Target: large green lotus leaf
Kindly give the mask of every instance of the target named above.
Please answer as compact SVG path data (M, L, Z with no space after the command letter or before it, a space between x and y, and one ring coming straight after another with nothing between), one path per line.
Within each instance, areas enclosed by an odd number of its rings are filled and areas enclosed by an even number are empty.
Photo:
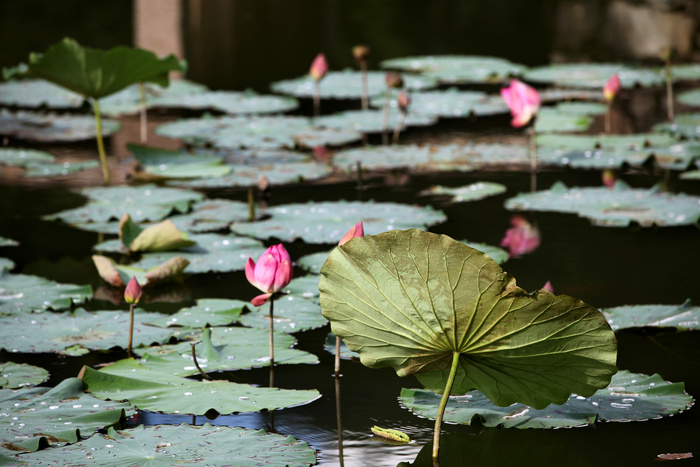
M306 299L298 296L290 295L285 295L274 300L273 314L274 320L274 330L286 333L294 333L318 328L325 325L327 322L326 318L321 314L321 309L317 301ZM249 306L250 312L242 315L240 319L241 324L255 328L262 329L269 329L269 310L267 305L258 307Z
M227 371L268 366L270 361L269 334L268 330L239 327L230 327L226 328L204 328L195 347L198 365L206 373L217 371ZM143 356L139 363L147 368L178 376L189 376L199 374L192 357L192 348L190 342L183 342L178 344L155 347L136 351ZM294 337L281 333L275 333L274 339L275 357L275 364L309 364L318 363L318 359L314 354L291 348L295 342Z
M510 257L508 252L502 248L484 243L478 242L472 242L465 240L461 241L473 249L479 250L487 255L492 259L498 264L501 264L507 261Z
M17 389L23 387L31 387L40 384L49 378L49 372L43 368L26 364L21 364L10 362L0 363L0 389Z
M266 250L260 241L250 238L211 234L191 234L190 238L196 245L171 252L144 253L141 260L131 265L133 267L148 269L177 257L181 257L189 261L187 273L226 272L243 270L249 257L257 258Z
M318 287L319 277L314 274L303 276L292 279L288 285L282 289L284 292L290 294L300 297L317 301L319 293Z
M82 378L88 391L96 397L107 400L128 400L140 409L173 414L203 415L213 410L221 414L226 414L267 410L272 410L309 403L319 397L319 392L315 390L288 390L264 387L257 387L220 380L208 381L197 381L146 368L132 359L124 359L98 371L85 366Z
M669 146L677 143L676 139L668 135L664 135L656 133L640 133L629 135L608 135L604 134L594 135L574 135L546 134L537 136L537 145L539 146L573 150L594 150L598 149L611 150L623 149L632 150L637 150L652 146L657 147Z
M180 151L173 151L132 144L127 144L127 148L132 152L145 172L150 175L165 178L179 178L184 179L222 176L231 172L231 168L222 164L222 158L217 156L198 154L190 154Z
M538 113L535 125L535 129L539 133L568 132L584 132L588 130L593 121L592 118L586 115L581 115L570 113L554 108L545 108L540 109Z
M107 403L83 392L83 382L77 378L67 378L52 389L42 387L14 390L6 389L0 390L0 404L3 416L9 418L0 425L0 438L5 455L12 451L34 451L50 443L54 446L77 442L84 436L90 436L95 430L122 424L127 416L133 415L134 411L129 404L113 402Z
M511 77L521 75L527 68L523 66L498 57L461 55L438 55L434 56L414 56L397 58L381 61L382 68L419 72L436 79L442 84L486 83L500 83Z
M636 86L657 86L665 83L665 76L656 70L610 63L577 63L575 64L554 64L530 69L523 76L525 80L534 82L547 83L563 86L600 89L601 94L604 86L613 74L618 74L622 88L632 88Z
M3 340L0 346L10 352L35 353L49 352L54 353L63 353L66 348L76 345L89 350L108 350L115 347L126 348L129 338L129 325L130 319L128 311L104 311L88 312L80 307L73 312L17 314L12 316L0 317L0 334ZM172 334L170 330L150 325L153 321L164 318L162 314L135 309L133 341L134 346L166 342Z
M351 70L329 71L320 82L320 98L341 99L359 99L363 94L362 76L361 72ZM304 98L310 98L314 96L315 90L315 82L308 74L299 78L275 82L271 84L271 89L276 92ZM403 76L405 90L423 90L433 88L437 86L435 78L417 75L407 74ZM385 73L370 70L367 74L367 92L370 97L382 93L386 90Z
M472 116L481 116L508 113L509 110L503 98L499 95L489 95L483 92L475 91L463 91L453 88L446 90L441 90L418 92L411 93L410 114L429 115L450 118L458 118ZM382 109L385 104L385 95L372 97L371 105ZM395 110L398 106L396 98L398 92L391 92L390 107Z
M93 169L99 167L100 163L97 161L67 162L59 163L51 163L31 164L27 166L27 170L24 175L27 177L39 177L62 176L67 175L84 170Z
M172 80L166 88L153 83L144 83L147 108L160 107L171 107L170 103L183 102L181 106L173 105L173 107L187 107L184 103L193 96L204 93L209 91L206 86L186 80ZM100 100L100 110L103 115L116 116L135 114L141 111L141 93L139 84L134 84Z
M14 246L18 246L20 244L17 241L6 237L1 237L0 235L0 247Z
M46 80L87 97L98 99L119 91L130 85L142 82L152 82L166 87L169 82L168 75L169 71L183 71L178 59L173 55L160 59L152 52L141 49L119 46L106 51L82 46L72 39L65 38L52 46L43 54L32 53L29 57L29 74Z
M318 126L337 129L350 128L356 131L364 133L373 133L382 132L384 128L384 114L383 110L349 110L343 112L314 119L314 123ZM420 114L409 111L402 124L402 127L417 126L429 126L437 123L437 117L433 115ZM400 112L395 109L390 109L387 122L387 129L392 132L401 118Z
M480 200L491 196L495 196L506 192L506 187L501 184L489 182L477 182L469 185L458 187L447 187L439 185L433 186L420 193L426 195L444 195L451 196L451 202L464 202Z
M166 217L173 211L184 213L189 211L193 203L204 199L205 195L192 191L175 188L161 187L151 184L136 186L121 186L85 188L77 192L89 198L88 203L82 207L71 209L43 217L47 220L60 219L69 224L82 224L90 222L97 222L101 223L121 219L123 215L128 213L134 222L157 221Z
M142 425L131 430L117 431L110 428L107 434L98 434L80 443L57 449L51 449L16 457L35 465L87 465L107 465L117 467L170 467L175 465L203 465L204 459L206 465L218 466L231 465L242 467L306 467L317 463L315 451L304 442L297 441L294 437L234 427L204 425L194 426L184 424L179 426L161 425L146 427Z
M310 119L301 116L233 117L212 117L196 119L186 119L163 124L156 128L156 133L166 137L179 138L190 144L197 145L211 145L215 147L232 149L245 148L270 149L293 148L299 145L310 147L321 145L341 145L361 140L361 133L346 129L329 129L313 128Z
M454 171L467 172L476 170L485 166L496 165L502 165L529 164L528 148L520 145L471 143L467 144L431 145L418 146L414 145L401 145L369 147L343 150L336 153L332 159L335 166L355 171L358 161L366 170L378 170L405 167L420 169L422 171Z
M605 308L601 310L606 317L612 329L616 331L620 329L630 328L653 327L671 327L681 330L700 330L700 307L693 307L689 300L681 305L633 305Z
M531 294L516 286L515 279L504 271L487 255L449 237L412 229L356 238L333 250L321 271L320 297L323 314L331 321L332 332L342 338L350 350L359 352L364 365L374 368L392 366L400 376L415 374L424 386L435 392L443 392L454 353L459 353L459 363L452 393L463 394L472 389L479 389L498 406L519 402L539 408L566 401L571 393L588 396L608 384L616 369L617 344L614 334L601 312L577 299L540 290Z
M0 83L0 105L7 106L13 106L25 108L34 108L45 107L57 109L69 109L80 108L84 102L84 97L78 94L51 83L44 80L28 79Z
M5 273L6 271L10 271L15 267L15 263L11 260L7 258L0 257L0 275ZM0 302L2 301L0 298Z
M676 115L673 123L666 122L654 125L654 131L670 134L677 138L697 139L700 135L700 113L683 113L685 114Z
M651 376L622 371L613 376L609 386L588 397L572 394L566 402L561 405L552 405L539 410L518 403L507 407L496 407L479 391L473 391L463 396L450 396L445 412L444 421L469 425L475 417L480 420L487 427L500 426L508 428L549 428L578 427L590 425L599 420L628 422L654 419L675 414L690 408L694 399L685 392L683 383L670 383L665 381L657 374ZM401 403L415 414L429 418L435 418L440 401L440 397L430 391L404 388L401 392Z
M263 221L244 223L234 223L230 228L237 233L263 239L277 238L283 241L293 241L299 238L308 243L324 243L337 244L350 227L360 221L364 222L364 232L377 233L388 230L415 227L427 227L447 220L444 213L429 206L422 207L395 203L355 202L338 201L340 202L299 203L273 206L266 211L272 218Z
M48 152L31 149L7 148L0 148L0 164L10 166L26 167L26 166L39 163L51 163L55 161L55 157Z
M297 265L303 269L313 274L320 274L321 267L328 257L330 251L324 251L303 256L297 261Z
M178 326L196 328L200 328L206 326L221 326L228 325L238 320L244 308L249 303L238 300L224 299L198 299L196 306L189 307L181 309L175 313L154 321L152 324L165 327L170 326Z
M0 134L14 137L19 139L44 143L53 142L69 142L96 139L96 133L95 119L89 116L49 114L25 111L11 112L3 108L0 112ZM117 120L101 119L103 136L108 136L120 131L121 125Z
M700 218L700 198L696 196L660 192L657 188L647 189L631 189L623 181L618 181L612 189L602 187L568 188L561 182L555 183L551 189L532 193L521 193L515 197L508 199L505 204L506 209L530 211L530 210L575 213L592 221L595 226L626 227L633 222L645 227L655 225L664 227L696 224Z
M126 265L116 263L113 259L100 255L93 255L92 260L100 276L108 283L117 287L125 287L133 276L134 276L142 287L150 287L159 284L181 280L183 271L189 266L189 261L180 255L175 254L170 256L161 263L158 263L148 269Z
M60 310L85 301L92 297L93 291L90 285L78 285L58 283L41 277L21 274L12 274L3 271L0 275L0 314L11 314L49 309Z

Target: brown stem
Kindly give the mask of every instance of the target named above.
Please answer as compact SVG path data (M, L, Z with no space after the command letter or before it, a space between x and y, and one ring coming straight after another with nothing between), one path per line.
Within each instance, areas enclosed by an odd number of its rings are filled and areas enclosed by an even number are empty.
M273 310L273 304L274 302L272 298L269 301L270 305L269 310L269 319L270 323L269 332L269 340L270 362L270 367L274 367L274 338L273 329L274 325Z
M336 405L337 426L338 438L338 449L339 463L340 467L344 467L343 446L343 442L342 423L341 414L340 391L340 379L336 374L335 381Z
M362 83L362 97L361 101L363 110L368 110L369 106L368 89L367 66L366 62L361 62L360 65L361 69Z
M140 84L139 82L140 102L140 139L141 143L146 144L148 139L147 128L147 117L146 96L145 85L142 81Z
M248 221L252 223L255 219L255 207L254 192L253 187L249 187L248 190L247 196L248 210Z
M336 336L335 351L335 359L334 374L337 379L340 375L340 353L341 341L340 337Z
M445 410L454 381L459 364L460 353L455 351L454 350L452 363L450 371L441 400L439 405L435 423L432 454L433 463L434 467L438 465L439 449L440 443L441 425Z
M608 102L607 104L607 108L605 116L605 130L606 134L611 134L612 131L611 126L611 120L612 102Z
M402 112L399 117L393 136L392 142L393 144L397 144L399 139L399 135L402 129L404 122L405 122L406 114Z
M383 112L383 124L382 128L383 128L382 140L384 145L389 145L388 134L388 128L389 112L390 102L391 88L387 86L385 97L385 102Z
M190 343L191 347L193 361L196 368L202 376L206 379L211 381L213 379L210 377L203 371L198 362L196 354L195 347L199 342L193 342L195 343Z
M130 304L130 320L129 335L128 348L127 350L129 359L130 358L132 358L132 342L133 338L134 320L134 310L135 306L134 304Z
M670 59L666 61L667 100L667 107L668 117L669 121L674 122L674 104L673 91L672 74L671 63Z

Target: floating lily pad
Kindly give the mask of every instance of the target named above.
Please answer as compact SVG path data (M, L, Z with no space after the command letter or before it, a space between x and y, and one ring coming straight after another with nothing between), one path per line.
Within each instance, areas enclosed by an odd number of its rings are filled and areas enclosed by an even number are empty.
M23 388L18 390L0 389L0 405L5 419L0 429L0 436L4 454L20 451L32 452L49 444L58 446L79 441L82 436L89 436L99 429L121 424L127 416L131 416L134 411L127 403L105 402L83 392L83 382L76 378L67 378L53 388ZM19 457L20 462L25 458Z
M523 76L524 80L562 86L586 88L596 88L601 90L613 74L618 73L622 88L632 88L636 86L648 87L665 84L665 76L656 70L609 63L577 63L575 64L553 64L528 70Z
M700 80L700 65L693 63L688 64L672 65L671 70L672 79L674 82L681 81L696 81ZM665 68L659 71L665 74Z
M30 149L8 148L0 148L0 164L11 166L25 167L29 165L40 163L51 163L55 161L55 157L48 152Z
M306 467L316 463L315 450L291 437L267 433L262 430L250 430L234 427L204 425L194 426L184 424L179 426L162 425L146 427L142 425L130 430L118 432L110 428L107 434L98 434L80 443L62 448L46 450L29 455L17 456L20 461L25 460L34 465L40 465L58 462L62 465L78 465L87 462L97 465L170 466L175 458L178 463L196 465L206 458L206 463L212 465L234 465L242 467Z
M289 284L283 289L284 292L295 296L318 301L319 292L318 287L319 279L317 275L312 274L304 276L293 278Z
M196 245L171 252L160 252L143 254L141 260L130 266L145 269L154 267L176 257L181 257L188 261L187 273L226 272L243 270L249 257L257 258L263 253L265 249L261 242L250 238L220 235L216 234L191 234L190 238Z
M94 350L107 350L115 347L126 348L129 340L129 324L130 320L128 311L106 311L88 312L80 308L72 312L21 314L0 317L0 333L2 337L1 347L9 352L36 353L48 352L55 353L63 353L67 347L78 345L85 349ZM162 314L135 309L133 342L135 346L166 342L173 333L167 329L149 325L149 323L162 318Z
M678 93L676 97L679 103L690 106L700 106L700 89L694 89L684 92Z
M550 88L546 89L538 90L540 97L542 103L548 103L564 101L603 101L604 99L603 93L599 89L594 90L570 88Z
M7 314L12 314L50 309L57 310L68 308L75 304L81 303L92 297L92 287L88 285L61 284L41 277L21 274L12 274L5 272L0 274L0 313Z
M681 305L647 305L623 306L608 308L602 310L613 330L629 328L652 327L671 327L681 330L700 330L700 307L693 307L689 300Z
M192 203L203 200L205 196L201 193L175 188L159 187L155 185L149 185L89 188L81 189L79 193L89 198L89 202L84 206L45 216L44 220L51 220L60 219L69 224L82 224L90 222L97 222L102 223L120 219L123 215L128 213L135 222L156 221L163 219L173 212L185 213L189 211Z
M344 71L331 71L327 73L320 83L320 92L321 98L344 99L360 99L362 95L362 72L346 70ZM310 98L314 96L315 88L315 81L308 74L299 78L275 82L271 84L271 89L276 92L304 98ZM418 75L406 74L403 77L405 90L423 90L433 88L437 86L435 78ZM374 96L386 91L385 73L369 71L367 75L368 96Z
M196 95L208 92L207 86L186 80L171 80L166 88L154 83L144 83L147 108L160 107L172 107L187 108L186 102L191 98L196 99ZM117 116L135 114L141 110L141 94L139 84L134 84L123 89L100 100L101 113L108 116ZM175 105L180 101L182 105Z
M675 118L673 123L666 122L657 124L653 126L654 131L666 133L670 134L677 138L697 139L700 135L700 113L687 113L674 116Z
M228 371L269 366L270 359L269 334L268 330L237 327L226 328L205 328L201 334L201 341L194 346L198 364L205 373L217 371ZM192 357L192 348L189 341L177 344L153 347L138 352L143 358L138 362L146 368L178 376L189 376L199 374ZM295 340L292 336L280 333L274 333L275 365L286 364L311 364L318 363L318 359L315 355L293 348Z
M458 187L433 186L420 193L426 195L444 195L451 196L451 201L456 203L480 200L491 196L495 196L506 192L506 187L501 184L489 182L478 182L466 186Z
M0 134L24 140L46 143L51 142L68 142L95 139L96 135L95 119L90 116L47 114L26 111L10 112L3 108L0 112ZM102 119L102 135L108 136L120 131L121 126L119 122L107 119Z
M318 390L288 390L264 387L257 387L218 380L197 381L146 368L142 366L132 359L126 359L97 371L85 366L82 378L88 391L96 397L109 400L128 400L140 409L173 414L203 415L214 411L220 414L225 414L271 410L300 405L308 403L319 397Z
M286 242L301 239L308 243L326 243L337 244L338 240L347 232L349 226L355 225L358 221L363 221L365 233L379 233L387 230L420 227L424 228L445 221L445 214L428 206L423 207L393 203L354 202L338 202L302 203L272 206L266 211L272 218L261 221L248 223L235 223L230 227L234 232L263 239L276 238ZM313 223L309 224L309 219L313 219Z
M15 267L15 263L11 260L7 258L4 258L0 257L0 275L4 274L6 272L4 271L9 271L13 269ZM2 303L2 298L0 298L0 303Z
M195 306L184 308L173 314L153 322L153 324L165 327L168 326L180 326L196 328L200 328L206 326L221 326L228 325L238 320L244 308L249 303L238 300L222 299L200 299Z
M18 246L20 244L17 241L9 238L4 237L0 237L0 247L14 246Z
M21 364L10 362L0 363L0 389L17 389L23 387L31 387L40 384L49 378L49 372L43 368L26 364Z
M211 155L197 154L191 154L180 151L174 151L133 144L127 144L127 148L132 152L145 172L154 176L166 178L182 178L187 179L191 178L214 177L222 176L231 172L231 168L222 164L223 158Z
M93 169L99 167L100 163L97 161L87 161L77 162L72 162L52 163L32 164L28 165L25 175L27 177L41 177L60 176L67 175L84 170Z
M671 136L654 133L637 133L639 134L621 135L608 135L604 134L596 135L562 135L546 134L537 136L537 142L538 146L575 150L588 150L603 149L614 150L619 149L638 150L647 147L662 147L672 145L678 141Z
M580 216L591 219L594 225L616 227L624 227L633 222L645 227L655 225L664 227L696 224L700 218L700 197L681 194L662 193L657 189L632 189L619 180L613 190L605 187L595 188L567 188L562 182L557 182L551 189L534 193L521 194L506 201L505 207L510 210L531 210L576 213Z
M303 256L297 261L297 265L303 269L313 274L320 274L321 267L328 257L330 251L324 251Z
M425 91L411 93L410 114L431 115L449 118L458 118L472 116L480 116L509 113L509 109L500 95L489 95L483 92L473 91L463 91L453 88L446 90ZM370 101L372 106L382 108L385 104L385 96L377 96ZM393 92L390 102L391 108L398 108L396 97L397 93Z
M296 98L268 95L261 95L251 90L243 92L229 91L210 91L182 97L181 96L161 97L154 101L153 106L162 107L217 110L229 114L250 114L281 113L296 109L298 105Z
M255 149L249 150L235 149L233 150L223 150L215 154L223 157L225 163L235 166L243 165L258 166L263 166L274 165L282 163L289 163L308 162L312 160L310 155L303 152L280 149L276 150L259 150Z
M502 248L484 243L478 242L472 242L465 240L461 241L469 246L486 254L495 261L499 265L507 261L510 256L508 252Z
M443 420L449 422L470 425L475 418L488 427L501 426L508 428L554 428L587 426L594 424L597 420L614 421L638 421L654 419L679 413L689 408L693 402L693 398L685 392L683 383L670 383L663 380L658 374L651 376L622 371L614 375L609 386L588 397L579 396L574 394L562 405L552 405L539 410L518 403L505 407L498 407L491 403L480 391L471 391L463 396L450 396ZM440 396L426 390L404 388L401 392L401 403L415 414L429 418L435 418L440 400Z
M535 125L536 131L539 133L564 132L584 132L588 130L593 121L591 117L585 115L570 113L554 108L542 108L538 113Z
M384 112L381 110L350 110L341 113L315 118L314 123L318 126L337 129L350 128L356 131L364 133L373 133L382 132L384 128ZM403 127L414 126L429 126L437 123L437 116L420 114L409 111L403 122ZM400 118L400 113L395 109L391 109L389 113L387 124L387 130L392 132Z
M342 145L361 140L361 134L351 130L326 129L314 128L308 118L297 116L272 116L268 117L214 117L195 119L187 119L164 124L156 128L156 133L167 137L184 139L188 144L199 145L209 144L215 147L232 149L241 148L276 149L281 148L293 148L298 145L313 147L319 145Z
M15 106L25 108L34 108L45 107L57 109L73 109L81 107L85 100L83 96L44 80L25 79L0 83L0 105L7 106Z
M310 300L296 296L287 295L279 298L274 301L273 315L274 315L274 330L287 333L293 333L318 328L325 325L328 321L321 315L321 309L317 301ZM241 316L240 323L246 326L262 329L269 329L269 311L267 306L257 307L250 306L250 312Z
M381 67L389 69L395 69L418 72L436 79L441 83L446 84L481 83L500 83L511 77L518 76L526 71L526 67L498 57L462 55L437 55L435 56L412 56L385 60L381 62Z

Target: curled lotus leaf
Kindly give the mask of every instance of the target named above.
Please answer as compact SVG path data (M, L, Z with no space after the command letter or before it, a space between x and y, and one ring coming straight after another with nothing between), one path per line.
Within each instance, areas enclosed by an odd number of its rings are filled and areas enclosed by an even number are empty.
M140 285L144 287L179 280L184 270L190 264L188 260L178 255L170 256L157 264L147 269L135 266L117 264L113 259L100 255L93 255L92 259L101 278L110 284L119 287L125 287L132 277L136 277Z
M187 234L178 230L174 223L168 219L142 229L132 221L129 215L125 214L120 221L120 240L125 248L132 252L151 252L177 250L195 245L194 241L190 240Z
M399 376L414 374L425 387L438 393L444 390L451 364L458 363L452 394L463 394L472 389L479 389L498 406L520 402L539 408L565 402L572 392L586 396L607 385L616 371L617 341L604 316L595 308L571 297L540 290L530 294L516 286L514 278L505 272L487 255L449 237L413 229L358 237L333 250L322 269L319 287L323 315L331 321L332 332L341 337L350 350L360 353L361 363L372 368L393 367Z
M28 141L44 142L68 142L96 139L96 128L94 118L89 116L52 114L24 111L11 112L6 109L0 109L0 134ZM102 132L103 136L109 136L119 131L121 127L120 123L114 120L102 119Z
M447 187L439 185L433 186L420 193L426 195L446 195L451 196L451 201L456 203L480 200L491 196L495 196L506 192L506 187L501 184L489 182L477 182L466 186L458 187Z
M4 258L0 257L0 274L2 274L6 271L10 271L15 267L15 263L11 260L7 258Z
M413 56L390 59L381 62L382 68L402 70L416 72L435 78L442 84L493 83L500 83L512 77L521 75L527 68L523 65L517 64L502 58L486 56L466 55L435 55L433 56Z

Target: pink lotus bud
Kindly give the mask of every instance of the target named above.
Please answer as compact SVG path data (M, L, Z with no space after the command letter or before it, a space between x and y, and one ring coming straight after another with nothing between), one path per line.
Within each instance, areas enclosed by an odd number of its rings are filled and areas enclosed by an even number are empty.
M388 88L399 88L403 87L404 83L403 79L401 75L395 72L387 72L385 76L385 82Z
M250 257L245 268L246 277L251 284L265 293L254 298L251 302L254 306L259 306L267 302L273 295L288 285L292 277L292 265L290 257L288 253L282 244L278 244L270 247L263 253L256 264Z
M324 53L319 53L315 58L312 63L309 72L311 76L315 81L319 81L325 76L328 71L328 65Z
M501 246L509 248L510 257L518 257L524 254L531 253L540 246L540 235L538 229L521 216L516 215L511 218L512 227L507 230L506 234L501 243Z
M613 101L619 91L620 91L621 87L620 81L617 73L614 73L604 86L603 91L604 99L609 102Z
M608 188L613 188L617 180L617 177L614 170L610 169L605 169L602 174L602 179L603 185L607 187Z
M127 303L132 304L137 304L140 300L142 293L142 289L136 278L137 277L132 277L128 283L125 290L124 294L124 298Z
M326 145L319 145L312 148L312 153L316 160L322 162L326 162L330 161L331 154Z
M405 92L401 91L397 96L397 102L399 110L403 113L407 113L408 109L410 105L410 98Z
M359 64L366 63L370 51L369 47L362 45L353 46L352 53L355 60Z
M353 238L360 237L364 236L363 223L359 222L348 231L338 244L339 246L344 244Z
M541 287L545 290L549 291L550 293L554 293L554 290L552 285L550 281L547 281L543 287Z
M541 104L539 93L535 89L520 81L516 80L512 80L509 87L501 89L501 94L509 108L513 117L511 124L515 127L520 127L524 126L528 123L536 116Z

